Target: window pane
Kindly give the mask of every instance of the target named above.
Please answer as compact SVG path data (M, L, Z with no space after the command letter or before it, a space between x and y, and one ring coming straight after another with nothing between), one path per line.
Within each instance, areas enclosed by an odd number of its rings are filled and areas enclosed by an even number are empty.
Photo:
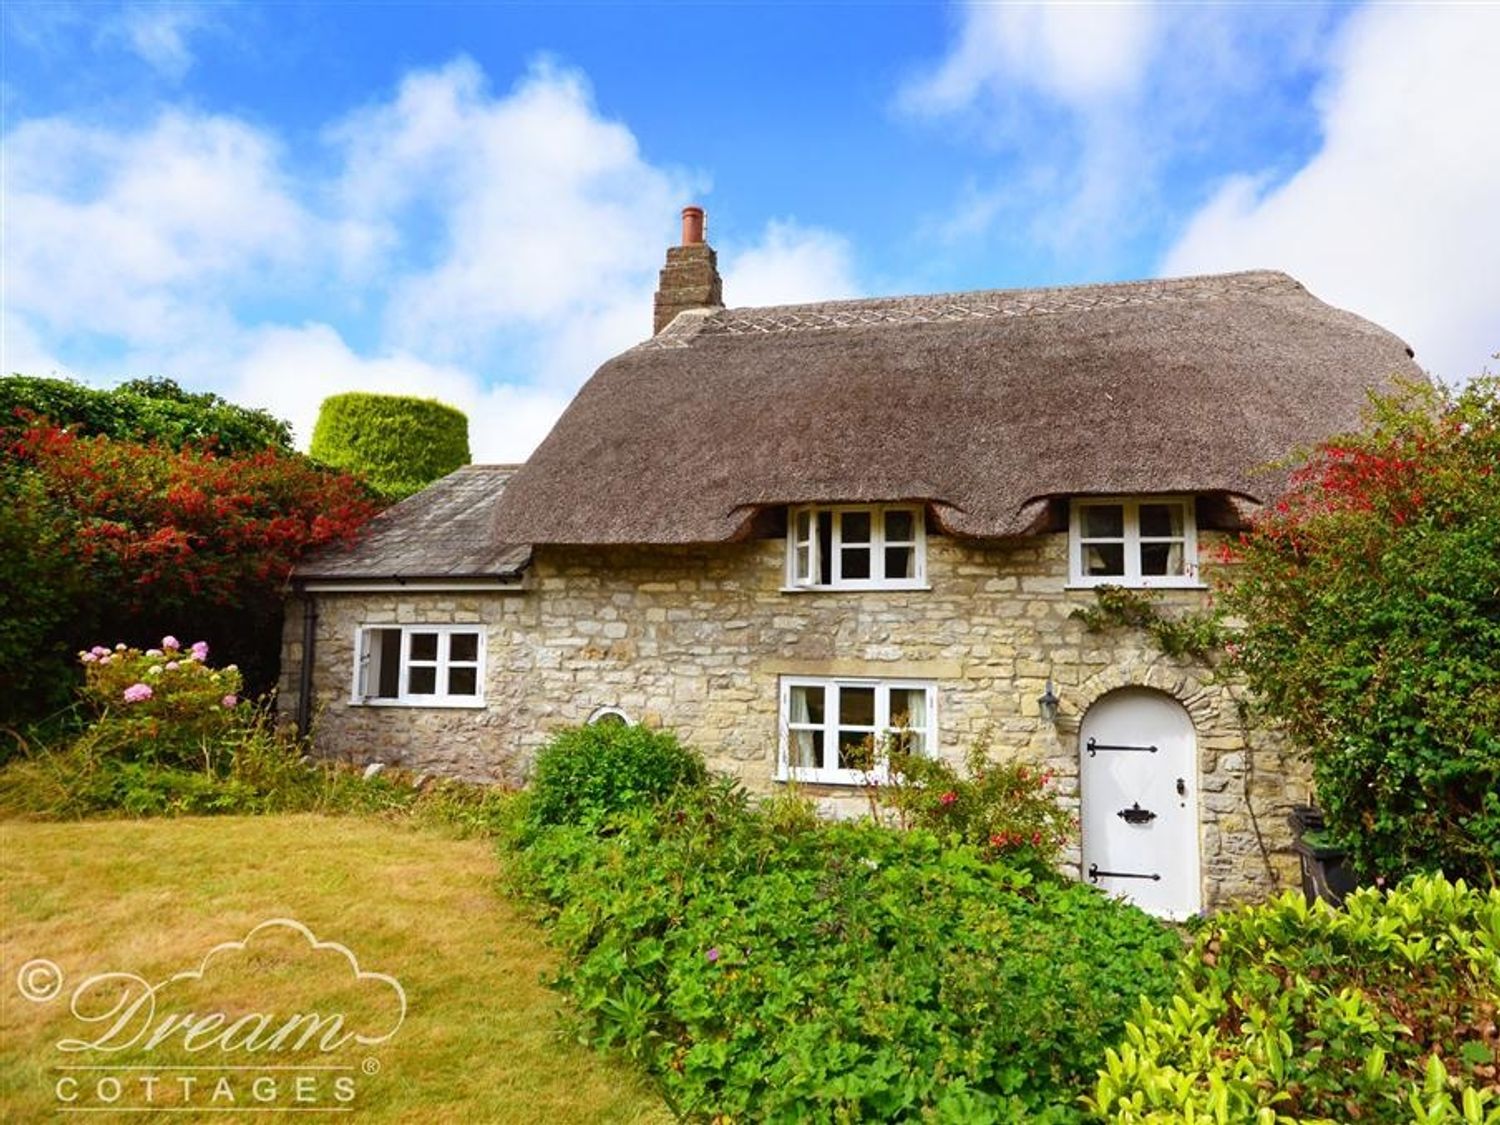
M1124 544L1090 544L1083 547L1083 561L1085 574L1091 576L1123 576L1125 572L1124 563Z
M885 579L910 579L916 577L915 562L915 550L911 547L887 547L885 551Z
M871 578L871 552L869 547L846 547L841 551L841 580L864 580Z
M890 723L893 728L925 728L927 722L926 709L926 691L922 689L895 688L891 690L890 707Z
M795 523L795 538L800 541L806 541L810 538L812 514L809 510L803 509L797 513Z
M867 732L841 731L838 737L838 756L837 769L868 770L874 767L874 759L875 743L873 734Z
M890 510L885 513L885 537L888 542L912 542L914 538L914 513L904 510Z
M790 732L788 743L788 751L789 765L794 768L819 769L823 767L823 748L824 732L820 730Z
M819 575L817 581L820 585L830 585L832 581L832 565L833 561L832 540L832 513L824 511L819 513L817 518Z
M396 698L399 694L401 634L400 629L383 629L376 632L372 649L378 649L378 660L376 670L374 695L378 698Z
M796 580L804 582L811 580L811 567L810 546L803 545L796 548L794 566L794 573Z
M1175 504L1142 504L1139 509L1140 533L1143 537L1168 537L1179 538L1183 536L1183 505Z
M1141 556L1141 574L1149 576L1179 576L1185 573L1183 566L1183 547L1181 543L1143 543L1140 548Z
M1124 513L1122 505L1090 505L1082 509L1082 534L1084 538L1121 538L1124 534Z
M450 669L448 673L448 695L477 696L477 668L471 667L456 667Z
M407 693L411 695L431 695L436 693L436 668L431 665L408 668Z
M840 705L839 726L856 726L873 727L875 722L875 689L871 687L842 687L839 699Z
M824 697L824 688L820 686L793 686L790 691L790 713L787 720L793 724L823 724L825 720Z
M438 635L434 633L412 633L410 637L410 659L415 660L436 660L437 656Z
M850 511L841 514L841 538L844 543L868 543L871 538L871 530L872 522L871 513L866 512Z
M450 635L450 660L462 662L477 661L478 657L478 635L474 633L455 633Z

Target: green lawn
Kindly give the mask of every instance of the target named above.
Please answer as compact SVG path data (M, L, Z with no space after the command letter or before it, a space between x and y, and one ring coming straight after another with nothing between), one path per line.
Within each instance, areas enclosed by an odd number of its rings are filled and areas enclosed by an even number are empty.
M432 830L370 819L290 816L53 824L0 822L3 864L3 928L0 933L0 1116L6 1120L87 1119L142 1120L142 1113L59 1114L55 1090L61 1077L80 1079L78 1106L97 1106L121 1080L120 1106L143 1104L142 1075L160 1074L151 1105L231 1111L172 1113L172 1120L264 1120L269 1114L251 1112L258 1078L276 1083L271 1105L286 1105L299 1078L306 1080L315 1119L430 1122L644 1122L670 1119L638 1077L564 1037L557 999L538 980L553 961L537 930L495 891L499 864L491 842L455 840ZM276 1023L295 1013L340 1011L372 1037L400 1024L385 1042L321 1053L225 1052L219 1043L191 1052L179 1036L148 1050L63 1052L58 1040L101 1036L114 1018L85 1024L68 1011L73 988L93 974L129 971L153 983L201 965L210 948L244 938L259 922L294 918L323 941L340 943L358 959L359 971L394 977L407 997L404 1022L391 986L356 982L345 957L315 951L296 930L274 925L240 951L216 955L199 980L163 989L160 1012L224 1012L225 1024L267 1013ZM40 957L55 963L64 976L60 996L34 1001L23 997L19 970ZM85 1001L84 1014L103 1015L117 994L102 986ZM209 1084L227 1076L232 1100L209 1097ZM350 1083L353 1101L339 1102L330 1083L339 1077ZM27 980L33 995L48 992L45 969ZM185 1074L205 1079L188 1094L180 1093ZM82 1064L109 1066L108 1070L61 1070Z

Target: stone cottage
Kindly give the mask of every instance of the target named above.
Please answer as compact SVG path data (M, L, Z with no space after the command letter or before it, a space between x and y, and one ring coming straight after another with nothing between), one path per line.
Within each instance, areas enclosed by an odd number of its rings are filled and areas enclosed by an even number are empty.
M1192 660L1167 658L1137 631L1090 633L1071 615L1107 584L1160 591L1164 609L1203 606L1218 546L1285 482L1272 464L1307 442L1356 425L1368 391L1396 374L1419 376L1408 348L1387 330L1319 301L1289 276L1269 271L1091 286L842 301L766 308L726 308L700 211L691 207L660 279L653 337L603 364L524 466L470 465L382 514L362 544L310 557L294 574L280 697L328 754L468 778L523 780L533 751L561 724L617 720L666 726L758 792L794 781L832 812L861 810L864 780L847 751L870 736L901 729L926 752L959 760L975 738L1053 769L1081 818L1078 876L1170 916L1260 896L1295 879L1286 811L1309 797L1304 769L1274 733L1246 726L1237 689Z

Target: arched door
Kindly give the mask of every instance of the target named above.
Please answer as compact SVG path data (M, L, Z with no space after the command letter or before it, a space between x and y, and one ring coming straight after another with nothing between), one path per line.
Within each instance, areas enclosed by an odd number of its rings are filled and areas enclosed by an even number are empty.
M1089 708L1080 727L1082 878L1157 915L1181 919L1201 909L1201 890L1196 739L1191 717L1179 703L1163 693L1137 687L1107 693Z

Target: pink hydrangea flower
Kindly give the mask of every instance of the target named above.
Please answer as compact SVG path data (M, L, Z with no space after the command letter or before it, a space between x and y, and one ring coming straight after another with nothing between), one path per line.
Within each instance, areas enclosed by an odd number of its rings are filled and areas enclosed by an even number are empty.
M235 694L231 693L223 696L221 703L224 708L231 708L237 706L238 700Z
M102 656L98 657L98 662L101 664L109 664L111 661L111 656L107 654Z
M100 658L94 652L85 652L79 655L82 662L89 663L97 662Z
M131 703L142 702L151 699L154 694L150 686L138 682L126 688L123 693L124 702Z
M157 658L163 656L163 650L155 648L151 648L145 651L146 657Z
M95 646L89 651L96 657L102 657L108 655L110 651L109 649L103 646Z
M163 637L161 642L163 650L176 650L180 649L180 643L176 637L168 635Z
M193 659L200 661L206 660L209 651L209 647L207 643L201 640L191 645L191 655Z
M168 671L176 670L179 666L179 662L175 661L170 661L165 665L165 669Z

